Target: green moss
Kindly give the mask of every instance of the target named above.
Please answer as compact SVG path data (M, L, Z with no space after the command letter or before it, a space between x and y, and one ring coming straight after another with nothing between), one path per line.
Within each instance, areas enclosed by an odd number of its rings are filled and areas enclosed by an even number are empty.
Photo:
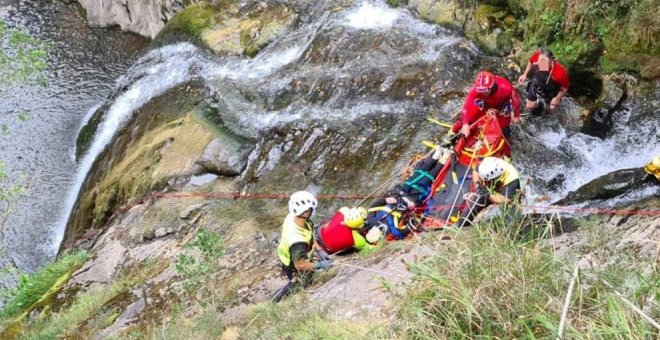
M633 1L589 0L572 4L570 12L565 9L563 2L551 0L534 0L530 1L515 1L523 8L525 13L520 15L524 20L525 33L524 38L525 52L530 52L540 45L550 46L560 61L570 68L588 68L594 70L600 67L600 72L629 71L637 72L645 77L652 78L660 75L660 67L657 67L660 53L660 45L655 37L660 36L660 28L655 11L656 3L652 0ZM521 62L525 63L529 53L522 53Z
M214 23L214 17L218 12L218 8L206 2L198 2L187 7L182 11L178 13L168 22L162 32L173 33L186 33L191 35L197 37L201 34L202 30L210 26Z
M602 47L593 44L580 38L571 38L567 39L556 40L548 46L553 52L556 58L561 61L565 65L572 65L589 67L593 61L598 59Z
M398 7L407 5L408 1L409 0L388 0L388 4L393 7Z

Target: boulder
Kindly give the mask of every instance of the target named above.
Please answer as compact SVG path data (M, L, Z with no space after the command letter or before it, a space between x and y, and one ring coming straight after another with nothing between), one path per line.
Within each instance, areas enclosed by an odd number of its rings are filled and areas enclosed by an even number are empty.
M249 153L251 152L252 148L239 145L232 145L225 143L219 139L215 139L209 143L200 159L196 162L206 171L223 176L238 176L243 172L246 166Z
M220 54L226 53L231 54L247 55L251 57L255 56L259 50L274 40L290 31L293 27L297 19L297 14L290 8L280 4L270 5L265 3L249 10L243 15L236 17L230 17L211 25L207 28L202 30L200 35L203 42L213 51Z
M609 199L620 195L632 189L637 188L644 184L652 182L652 177L647 174L642 167L615 171L606 175L599 177L584 185L575 191L571 192L564 198L555 203L565 205L575 204L591 200L602 199Z
M86 18L90 27L101 27L120 26L122 30L136 33L149 38L154 38L176 11L183 9L184 5L182 0L143 0L139 1L117 0L79 0L80 5L84 8L86 14Z

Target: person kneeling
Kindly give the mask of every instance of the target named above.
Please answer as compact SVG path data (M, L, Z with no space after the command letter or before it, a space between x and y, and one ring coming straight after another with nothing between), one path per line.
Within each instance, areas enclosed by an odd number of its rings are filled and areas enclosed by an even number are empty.
M479 178L474 181L478 183L477 189L473 192L469 193L466 199L468 203L461 213L461 217L457 224L458 228L466 225L470 225L476 215L487 207L492 204L506 205L512 203L518 203L520 195L520 178L517 169L510 163L502 159L494 157L485 157L478 167L478 174Z
M311 193L304 191L300 191L295 193L291 196L288 204L289 212L282 225L281 237L277 252L283 270L288 280L287 284L276 292L273 297L273 301L277 302L291 293L294 286L293 279L297 275L304 285L310 284L311 276L314 271L326 269L332 266L332 262L327 256L316 262L312 261L310 255L314 248L313 231L314 225L311 219L313 217L318 204L317 199Z

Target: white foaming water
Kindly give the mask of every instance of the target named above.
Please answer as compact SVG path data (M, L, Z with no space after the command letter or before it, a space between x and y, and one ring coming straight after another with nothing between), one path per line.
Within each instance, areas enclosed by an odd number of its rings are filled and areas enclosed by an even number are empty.
M564 128L560 126L559 131L554 131L550 130L542 132L538 136L539 140L545 145L549 147L554 148L558 147L566 136L566 132Z
M569 143L576 149L583 158L585 164L566 175L573 175L574 179L567 188L568 191L572 191L594 179L620 169L641 167L648 163L655 155L660 154L660 146L657 142L644 145L640 145L626 142L622 140L622 136L617 136L603 140L581 134L578 134L569 139Z
M399 11L379 3L375 4L371 2L364 2L357 9L350 12L346 19L345 24L353 28L369 30L391 27L399 17Z
M623 131L603 140L580 133L562 139L557 143L557 139L543 140L555 149L560 148L574 155L581 161L579 165L571 164L565 164L561 167L550 169L548 175L552 177L557 174L566 174L565 188L551 194L553 201L563 197L571 191L575 191L592 180L617 170L642 167L649 162L652 158L660 153L660 137L652 125L656 122L650 122L645 125L637 126L635 132L636 138L645 139L645 143L627 138L633 133L629 131ZM573 157L565 157L570 160Z
M142 58L127 73L131 80L126 76L119 79L118 86L125 82L132 81L131 87L115 99L98 128L92 143L81 162L73 185L68 195L63 212L54 230L52 247L57 249L63 238L68 220L83 184L96 159L112 140L117 131L121 129L132 116L134 112L153 98L197 76L207 79L219 78L238 79L250 79L266 77L299 58L307 47L299 46L263 54L253 59L230 59L220 67L200 57L197 47L187 42L163 47L157 50L152 51ZM85 122L87 122L98 108L98 106L88 112Z
M238 63L230 62L216 68L213 72L213 76L221 78L226 78L234 80L243 79L256 79L266 77L272 74L283 67L299 59L302 54L306 49L306 45L294 47L275 53L269 53L261 54L253 59L241 59Z
M192 76L193 66L203 66L203 61L196 55L197 48L187 42L168 46L152 51L138 61L137 65L131 68L128 73L139 73L143 76L131 85L125 92L116 98L105 116L104 120L99 126L93 141L81 162L72 187L68 195L64 209L57 225L54 229L52 248L57 249L62 241L69 217L77 200L79 192L86 178L88 173L99 154L103 151L119 129L129 120L133 112L145 104L152 98L161 94L177 85L189 80Z

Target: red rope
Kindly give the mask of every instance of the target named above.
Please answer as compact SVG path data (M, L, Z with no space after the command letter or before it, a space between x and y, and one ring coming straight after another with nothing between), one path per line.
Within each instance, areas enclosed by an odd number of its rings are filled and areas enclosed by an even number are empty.
M584 208L565 206L544 206L522 205L516 205L520 207L552 212L556 211L577 212L587 213L597 215L633 215L656 216L660 216L660 210L630 209L616 209L594 208ZM449 205L436 205L427 208L423 207L416 208L413 210L420 211L430 210L433 211L452 207Z
M193 198L216 199L268 199L287 200L291 195L287 193L273 194L245 193L153 193L144 197L138 201L124 206L116 210L111 216L109 220L111 220L119 214L123 213L138 205L142 204L152 199L175 198ZM517 206L527 208L548 212L554 212L559 211L563 212L584 213L595 215L614 215L629 216L633 215L650 216L660 216L660 210L630 209L614 209L592 208L584 208L564 206L545 206L519 205ZM363 195L318 195L316 199L323 200L361 200L369 197ZM431 207L419 207L412 210L423 211L428 210L435 211L452 207L448 205L435 205ZM385 195L371 196L377 198L387 197Z

